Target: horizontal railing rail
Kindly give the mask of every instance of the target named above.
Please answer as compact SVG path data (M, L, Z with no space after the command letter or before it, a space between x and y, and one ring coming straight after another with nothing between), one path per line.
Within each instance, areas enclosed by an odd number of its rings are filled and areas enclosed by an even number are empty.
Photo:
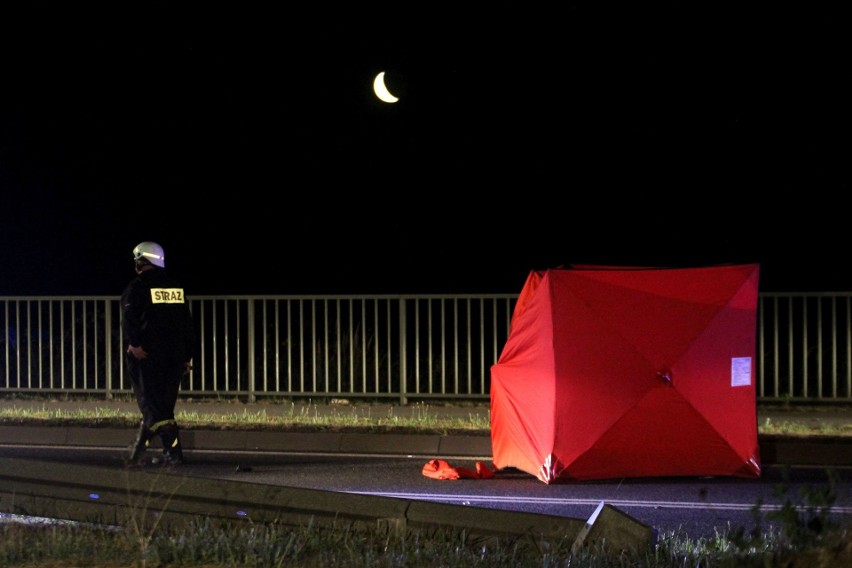
M393 399L405 405L410 399L488 400L490 391L490 366L496 362L506 341L517 294L463 295L197 296L190 299L199 339L192 372L185 378L181 392L184 397L230 397L254 400L265 397L328 399ZM55 395L95 395L109 398L132 393L124 362L118 296L66 296L0 297L0 393ZM757 396L760 402L852 402L852 293L820 293L763 293L759 295L757 341Z

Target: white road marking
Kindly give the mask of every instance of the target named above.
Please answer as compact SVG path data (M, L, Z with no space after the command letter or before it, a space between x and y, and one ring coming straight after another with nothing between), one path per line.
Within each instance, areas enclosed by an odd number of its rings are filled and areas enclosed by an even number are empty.
M445 502L465 502L512 503L539 504L551 506L596 506L602 501L619 508L635 507L644 508L687 509L704 509L746 511L754 509L755 505L751 503L699 502L592 499L583 499L507 496L495 495L467 495L423 493L374 492L369 491L347 491L351 493L419 500L425 500ZM852 514L852 506L839 507L832 506L830 511L841 514ZM765 503L760 505L760 510L780 510L783 505ZM804 510L808 507L799 506L798 510Z

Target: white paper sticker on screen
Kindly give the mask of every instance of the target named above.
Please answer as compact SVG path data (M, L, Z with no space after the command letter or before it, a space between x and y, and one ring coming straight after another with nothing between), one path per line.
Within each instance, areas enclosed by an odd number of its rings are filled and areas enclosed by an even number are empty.
M747 386L751 385L751 379L752 357L732 357L731 374L731 386L736 387Z

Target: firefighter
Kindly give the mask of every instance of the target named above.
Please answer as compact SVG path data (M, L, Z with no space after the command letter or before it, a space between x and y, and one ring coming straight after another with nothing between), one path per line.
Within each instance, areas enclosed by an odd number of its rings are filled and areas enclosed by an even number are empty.
M155 242L143 241L133 249L136 276L126 287L121 298L122 328L126 345L125 356L134 394L142 417L137 437L129 449L127 465L144 465L145 451L156 436L160 439L163 449L162 456L154 458L151 463L168 466L180 464L184 459L180 442L179 429L174 412L182 377L190 372L196 337L193 319L183 287L165 271L164 249Z

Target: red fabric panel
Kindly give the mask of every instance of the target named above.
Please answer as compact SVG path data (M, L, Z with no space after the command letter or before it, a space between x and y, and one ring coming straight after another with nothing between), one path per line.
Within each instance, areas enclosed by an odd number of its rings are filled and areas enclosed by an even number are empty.
M750 464L747 468L752 476L760 474L760 463L756 406L756 313L758 297L758 274L756 268L737 292L733 293L729 302L693 341L691 347L673 367L673 381L677 390L707 421L710 426L722 436L736 453L741 463ZM733 385L732 361L736 359L748 361L748 384ZM732 467L729 475L743 475L734 473Z
M526 310L528 304L535 294L542 279L543 279L544 273L534 271L529 274L516 302L512 318L512 326L514 326L514 322L518 315Z
M536 471L547 455L552 454L554 435L554 399L555 377L553 346L553 330L549 275L540 278L531 276L521 295L524 299L523 309L515 309L510 335L498 361L492 368L491 383L491 430L493 463L498 468L515 467L523 471Z
M563 477L574 480L583 480L630 477L686 476L720 475L739 476L743 460L727 440L709 424L701 414L672 387L660 385L655 387L632 409L626 413L581 456L575 460L564 470Z

